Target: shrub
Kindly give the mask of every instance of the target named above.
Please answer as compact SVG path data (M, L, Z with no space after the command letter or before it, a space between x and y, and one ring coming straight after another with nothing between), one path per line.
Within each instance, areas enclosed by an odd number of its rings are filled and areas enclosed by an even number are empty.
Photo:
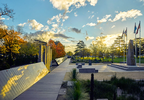
M108 98L108 100L113 100L116 96L116 87L112 85L107 83L101 82L95 80L94 83L94 97L95 99L100 98ZM83 88L85 88L85 90L88 94L89 93L90 96L90 80L86 80L86 81L83 80L81 81L82 83Z
M78 81L79 82L74 82L74 86L70 88L67 89L67 91L66 96L67 100L89 100L89 97L87 93L85 93L81 86L80 82Z
M71 81L77 81L78 79L78 74L76 70L76 68L75 68L71 70L70 75L71 76L69 76Z

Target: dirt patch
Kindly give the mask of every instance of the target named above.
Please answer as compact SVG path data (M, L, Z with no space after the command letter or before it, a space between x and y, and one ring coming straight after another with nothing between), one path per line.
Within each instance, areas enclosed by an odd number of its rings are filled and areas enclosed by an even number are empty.
M111 77L116 74L117 77L120 78L122 77L129 78L137 80L144 80L144 72L97 72L99 73L94 73L94 79L101 81L104 80L110 80ZM79 79L87 80L88 78L90 81L91 77L91 73L78 73ZM69 80L69 73L68 71L65 75L64 79L62 80L66 81Z

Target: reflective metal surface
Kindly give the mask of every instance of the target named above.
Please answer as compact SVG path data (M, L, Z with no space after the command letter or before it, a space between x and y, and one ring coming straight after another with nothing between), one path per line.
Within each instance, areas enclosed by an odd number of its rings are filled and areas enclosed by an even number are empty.
M43 62L41 62L39 63L31 64L17 67L5 70L0 71L0 100L12 100L22 93L27 89L33 85L35 83L45 76L49 71L46 67Z
M58 65L59 65L66 60L67 57L63 57L55 59L57 61Z

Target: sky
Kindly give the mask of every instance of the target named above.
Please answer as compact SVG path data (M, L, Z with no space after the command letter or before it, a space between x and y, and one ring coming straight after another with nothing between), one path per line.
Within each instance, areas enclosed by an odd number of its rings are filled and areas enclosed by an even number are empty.
M134 39L135 36L134 31L134 26L136 22L136 24L137 28L140 20L141 22L141 37L144 37L143 31L144 29L144 0L0 0L0 8L3 8L3 4L7 4L9 8L14 10L14 18L13 20L7 17L8 16L3 16L0 18L4 23L3 27L12 26L13 26L15 30L17 26L21 26L22 27L24 32L28 37L34 39L38 39L47 42L51 39L55 40L56 41L60 41L65 47L66 51L74 51L74 49L79 40L83 40L89 49L89 45L94 42L98 38L101 36L106 36L105 43L109 46L111 45L118 35L122 35L123 30L125 31L127 27L127 35L128 39ZM137 37L139 37L139 34L137 34Z

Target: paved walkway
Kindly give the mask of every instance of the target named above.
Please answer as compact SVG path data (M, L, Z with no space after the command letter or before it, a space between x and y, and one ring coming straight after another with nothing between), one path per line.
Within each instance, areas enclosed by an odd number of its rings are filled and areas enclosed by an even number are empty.
M35 84L30 88L13 100L56 100L58 95L59 91L60 88L66 72L67 72L67 68L65 68L69 65L70 59L68 59L61 64L61 65L56 68L50 73L48 74L43 78Z

